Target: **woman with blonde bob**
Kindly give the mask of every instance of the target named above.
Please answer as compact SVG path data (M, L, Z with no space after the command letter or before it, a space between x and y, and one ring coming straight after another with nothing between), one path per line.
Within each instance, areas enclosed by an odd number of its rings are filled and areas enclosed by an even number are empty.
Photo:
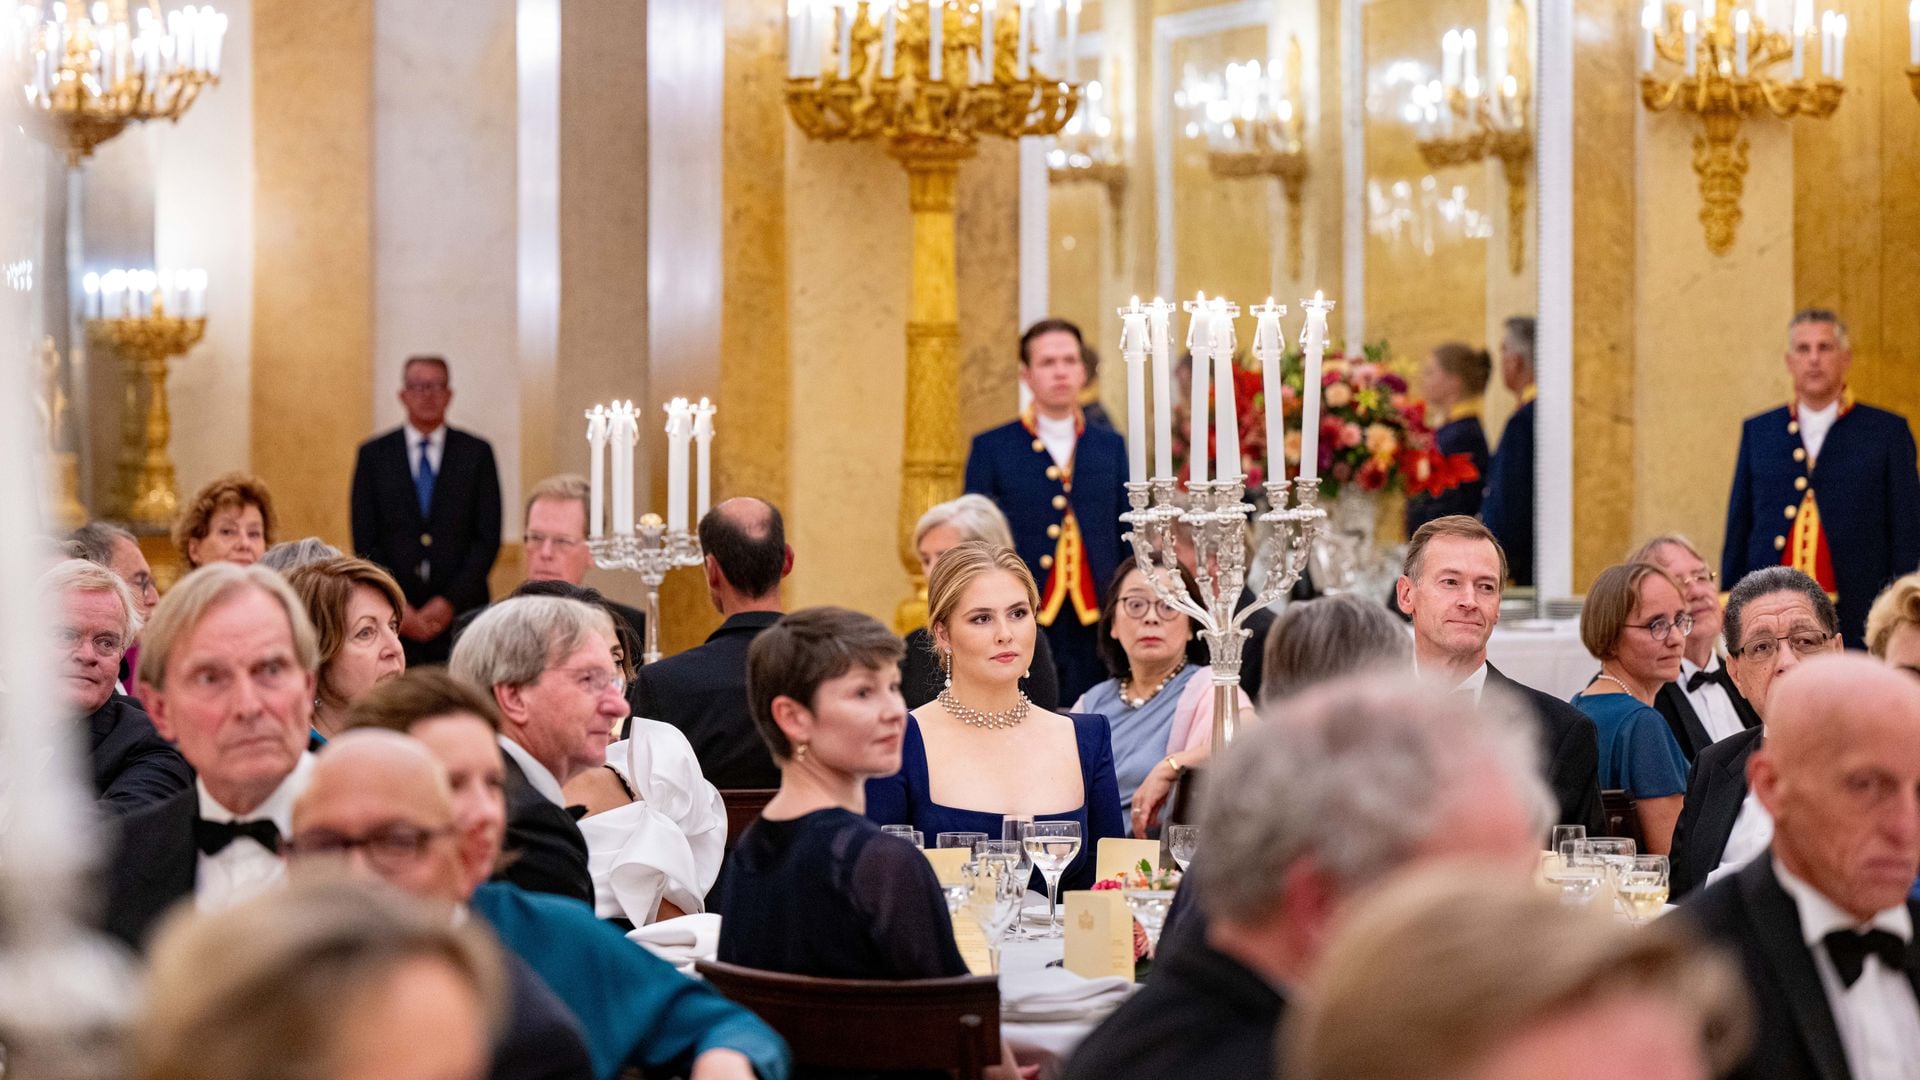
M959 543L978 540L1009 549L1014 547L1010 528L1003 513L988 497L978 494L966 494L927 509L915 527L914 543L923 573L930 576L941 555ZM910 631L905 638L906 653L901 663L902 694L909 709L919 708L937 697L944 679L930 630L923 626ZM1031 675L1023 678L1020 686L1034 704L1050 710L1059 705L1058 675L1046 634L1037 635Z
M320 654L313 726L321 740L330 738L346 727L348 707L368 690L405 672L405 656L397 633L405 601L398 585L383 568L359 558L337 558L298 566L286 574L287 581L300 598L316 630Z
M1898 578L1875 599L1868 614L1865 632L1865 642L1871 656L1920 676L1920 572Z
M1636 930L1595 909L1565 906L1557 895L1478 866L1455 863L1407 875L1367 901L1336 929L1285 1024L1279 1050L1288 1080L1603 1080L1701 1080L1721 1074L1737 1061L1746 1041L1748 1007L1734 965L1703 947L1670 918Z
M866 815L881 824L911 824L929 838L943 831L979 832L998 839L1006 815L1079 822L1083 844L1059 882L1063 891L1090 886L1098 839L1127 835L1117 789L1108 721L1098 715L1064 715L1034 706L1018 685L1035 658L1037 588L1024 562L1010 548L970 541L950 548L935 565L929 584L929 628L944 675L939 696L907 717L900 772L868 783Z

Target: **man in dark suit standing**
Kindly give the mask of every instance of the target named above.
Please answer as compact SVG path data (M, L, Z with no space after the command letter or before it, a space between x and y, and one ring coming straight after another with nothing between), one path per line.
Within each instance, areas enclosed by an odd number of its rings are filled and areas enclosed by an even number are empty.
M1500 355L1501 380L1520 403L1508 420L1487 468L1485 491L1479 515L1498 540L1509 559L1513 584L1530 587L1534 581L1535 545L1535 368L1534 361L1535 319L1523 316L1506 319Z
M1845 326L1833 311L1807 308L1791 319L1785 363L1794 385L1794 399L1784 406L1750 418L1744 424L1729 502L1722 567L1722 579L1732 582L1761 567L1784 564L1799 569L1835 596L1845 645L1862 648L1866 614L1874 598L1890 579L1920 566L1920 472L1916 472L1916 446L1908 421L1900 415L1855 402L1845 383L1853 360Z
M747 651L754 638L782 616L780 583L792 570L794 555L785 540L783 519L777 508L762 499L744 497L728 499L711 509L698 525L710 598L725 620L701 645L641 668L638 673L637 714L673 725L689 738L706 779L721 790L778 788L780 774L754 724L746 698Z
M278 848L290 829L292 808L310 773L312 760L307 750L318 663L317 639L302 604L278 574L265 567L216 562L194 571L167 592L145 629L137 677L156 732L176 745L198 776L195 783L178 794L121 818L116 854L109 867L103 928L136 949L141 948L151 926L174 902L190 897L202 911L221 909L271 889L284 876Z
M1772 837L1773 820L1748 784L1748 760L1765 739L1765 725L1757 725L1705 748L1694 762L1682 810L1676 824L1670 858L1670 890L1675 899L1743 866L1765 851ZM1757 703L1762 721L1771 715L1768 700L1775 679L1812 657L1841 650L1835 606L1814 580L1789 567L1769 567L1748 575L1733 588L1726 607L1725 627L1731 676L1742 698Z
M1059 673L1060 701L1070 702L1109 676L1097 651L1099 611L1104 594L1124 555L1120 514L1127 512L1125 441L1110 428L1089 424L1077 401L1089 377L1081 331L1071 321L1048 318L1027 329L1020 342L1021 378L1033 394L1032 407L1017 420L974 437L965 470L965 490L992 498L1007 517L1017 550L1040 586L1041 603L1035 619L1046 631Z
M1498 685L1525 702L1538 725L1546 778L1558 801L1557 823L1586 826L1592 836L1604 830L1598 775L1597 730L1592 720L1568 703L1509 679L1486 661L1486 646L1498 621L1501 586L1508 573L1504 552L1485 525L1470 517L1455 515L1432 520L1414 533L1396 589L1397 606L1413 620L1415 667L1478 700L1484 688Z
M1664 716L1689 762L1709 746L1760 724L1760 717L1737 688L1728 667L1719 654L1718 645L1725 620L1717 590L1716 575L1689 541L1675 533L1652 537L1628 558L1629 562L1649 562L1667 572L1681 587L1694 624L1687 638L1679 679L1658 689L1654 706Z
M1920 683L1862 655L1815 657L1773 689L1768 708L1768 736L1747 767L1755 792L1775 822L1769 853L1690 899L1680 914L1715 941L1737 952L1755 1004L1755 1042L1746 1061L1731 1075L1746 1080L1905 1080L1920 1062L1920 946L1914 933L1920 905L1908 897L1920 867Z
M390 571L406 597L400 630L409 665L445 662L451 649L451 629L455 616L488 603L488 577L500 547L502 507L497 469L490 444L480 437L446 427L445 414L452 397L447 361L440 356L420 355L406 360L400 399L407 412L407 423L360 445L352 486L351 520L355 552Z
M1435 427L1435 448L1443 455L1467 454L1476 470L1476 477L1436 495L1411 496L1406 509L1406 525L1409 536L1427 521L1450 514L1478 515L1482 505L1486 474L1490 466L1489 449L1481 419L1482 400L1491 372L1491 359L1486 352L1455 341L1436 346L1420 370L1421 387L1428 409L1428 423Z
M448 668L455 677L490 694L501 714L500 746L506 756L507 848L515 856L495 875L524 889L595 902L585 840L575 823L584 810L567 804L563 786L585 771L603 766L612 731L629 715L623 671L615 659L616 637L609 613L577 600L546 596L514 596L491 606L467 627L455 648Z

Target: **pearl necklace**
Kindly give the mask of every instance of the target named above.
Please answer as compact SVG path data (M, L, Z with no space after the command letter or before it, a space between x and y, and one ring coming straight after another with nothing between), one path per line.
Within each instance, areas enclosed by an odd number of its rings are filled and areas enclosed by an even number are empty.
M1019 693L1019 701L1015 706L1003 711L987 711L975 709L961 704L952 692L951 687L940 690L937 700L952 716L968 726L989 729L1004 729L1017 726L1027 717L1032 704L1023 691Z
M1120 684L1120 695L1124 703L1131 709L1141 708L1169 685L1184 669L1184 664L1174 668L1148 693L1137 699L1130 696L1127 691L1132 686L1131 677L1122 680Z

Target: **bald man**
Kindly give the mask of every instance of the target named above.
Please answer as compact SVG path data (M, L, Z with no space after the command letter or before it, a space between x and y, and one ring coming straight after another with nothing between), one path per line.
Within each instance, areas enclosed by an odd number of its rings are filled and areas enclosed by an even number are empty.
M1748 762L1748 780L1775 824L1769 855L1702 891L1684 910L1700 929L1739 953L1758 1011L1754 1051L1734 1076L1756 1080L1912 1080L1920 1055L1920 953L1914 931L1920 905L1908 897L1920 869L1920 681L1860 655L1834 654L1811 657L1773 687L1767 700L1768 737Z
M710 597L725 621L699 646L640 668L632 698L635 714L678 727L692 745L705 778L718 789L765 789L779 786L780 775L750 716L746 688L746 656L752 640L781 617L781 582L791 571L795 555L785 541L783 518L775 506L755 497L728 498L708 512L698 524Z
M531 1044L529 1058L545 1067L566 1059L567 1071L501 1073L495 1076L591 1076L611 1080L628 1067L704 1080L783 1080L788 1071L784 1044L764 1023L701 983L686 978L576 902L499 883L480 886L503 833L504 812L486 817L494 831L491 844L471 843L473 823L457 812L445 761L451 745L498 748L483 719L437 711L452 733L437 731L433 743L385 729L352 729L330 743L318 757L310 787L295 808L292 853L298 861L345 858L350 868L420 896L462 903L494 929L505 946L531 969L527 976L555 995L578 1022L583 1044L577 1057Z

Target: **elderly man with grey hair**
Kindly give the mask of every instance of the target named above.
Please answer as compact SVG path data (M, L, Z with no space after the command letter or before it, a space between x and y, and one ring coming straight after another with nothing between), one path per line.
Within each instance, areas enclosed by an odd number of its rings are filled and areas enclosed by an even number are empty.
M575 600L523 595L492 605L469 626L454 648L449 667L453 675L490 695L502 714L501 746L505 753L508 826L506 849L512 855L497 877L526 889L572 897L593 905L595 899L586 844L561 788L584 771L604 765L612 733L629 714L622 669L614 657L617 641L611 617L604 610Z
M1172 1076L1273 1077L1275 1031L1290 998L1313 970L1328 930L1352 899L1407 866L1442 858L1475 858L1522 881L1532 871L1554 800L1539 775L1533 727L1519 703L1489 690L1478 706L1431 683L1375 673L1348 677L1305 692L1245 734L1214 765L1202 802L1206 856L1192 866L1206 919L1204 938L1162 953L1152 980L1088 1038L1067 1065L1066 1080L1128 1080Z
M40 587L47 609L55 621L55 636L60 649L59 673L70 716L83 718L89 734L89 757L99 806L111 814L125 814L165 800L191 787L194 775L178 752L157 734L148 716L136 700L115 689L123 656L142 625L135 597L124 581L106 566L77 558L59 563L40 578Z
M1763 742L1771 692L1776 680L1787 675L1807 659L1842 649L1836 605L1814 579L1792 567L1771 566L1746 575L1730 592L1724 613L1729 672L1738 691L1756 709L1761 723L1701 750L1692 767L1670 854L1670 892L1674 899L1737 870L1768 849L1773 833L1771 816L1748 786L1748 761Z

